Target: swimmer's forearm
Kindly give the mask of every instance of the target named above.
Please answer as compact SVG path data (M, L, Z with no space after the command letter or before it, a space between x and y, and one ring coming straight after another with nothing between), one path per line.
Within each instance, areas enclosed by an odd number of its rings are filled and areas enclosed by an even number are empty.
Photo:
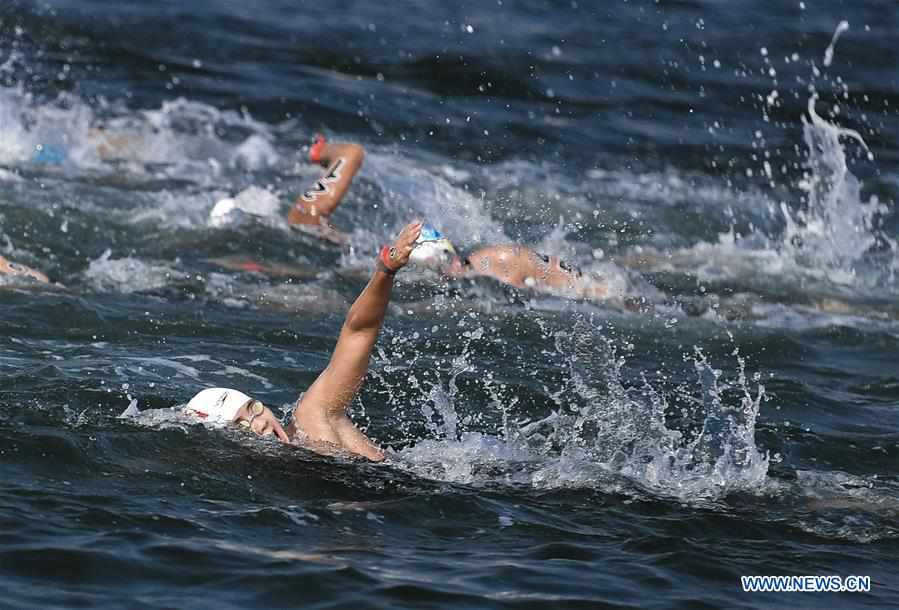
M365 156L363 146L356 144L327 144L321 149L319 161L328 167L320 179L308 190L297 198L288 218L290 224L318 224L323 218L329 216L335 211L351 184L353 178L360 168Z
M334 175L338 176L332 187L332 191L329 196L323 198L316 206L319 214L328 216L334 212L349 188L355 175L361 167L364 157L364 150L362 146L357 144L326 144L321 153L321 158L328 165L328 170L325 176Z
M393 284L393 277L385 272L378 270L374 274L365 288L351 307L347 315L344 328L351 332L373 332L377 334L384 320Z
M338 157L343 158L350 168L354 166L357 171L364 159L365 153L364 149L361 145L353 143L328 143L321 149L320 156L320 161L323 165L330 166Z

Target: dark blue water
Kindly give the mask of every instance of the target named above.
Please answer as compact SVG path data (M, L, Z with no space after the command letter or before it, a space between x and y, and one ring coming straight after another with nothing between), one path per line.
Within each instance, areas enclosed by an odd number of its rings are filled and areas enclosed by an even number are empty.
M50 2L0 4L0 255L40 268L63 287L4 282L0 298L0 607L207 608L887 608L899 606L899 372L899 270L897 7L885 2L388 2ZM358 464L194 424L168 410L209 385L232 385L285 410L324 367L346 310L364 283L376 248L414 216L431 219L461 247L519 241L605 275L644 311L501 287L488 281L445 282L423 270L404 272L354 418L392 452L386 464ZM287 204L318 175L301 151L315 131L366 146L366 162L333 222L352 237L344 249L316 241L285 227ZM871 576L870 593L766 594L741 592L739 576L752 574ZM294 265L290 279L227 271L209 260L230 255ZM215 222L209 212L225 196L254 213ZM117 138L112 155L97 149L105 133ZM118 418L134 399L142 416Z

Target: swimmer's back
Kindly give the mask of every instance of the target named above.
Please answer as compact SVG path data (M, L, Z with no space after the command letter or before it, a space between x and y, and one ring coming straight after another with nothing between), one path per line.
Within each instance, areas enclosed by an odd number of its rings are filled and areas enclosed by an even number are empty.
M491 277L514 287L521 288L548 289L563 296L596 300L604 300L608 295L607 281L594 274L585 274L577 267L570 265L560 258L540 253L518 244L501 245L481 247L473 251L464 263L468 274Z
M534 264L529 255L528 249L516 244L509 244L505 245L487 246L474 250L464 261L469 274L490 277L516 287L525 287L525 278L530 277L534 270Z

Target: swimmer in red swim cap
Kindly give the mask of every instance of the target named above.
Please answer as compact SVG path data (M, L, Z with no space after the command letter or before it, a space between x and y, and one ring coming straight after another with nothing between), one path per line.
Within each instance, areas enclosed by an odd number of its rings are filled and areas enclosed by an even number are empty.
M288 214L287 221L291 227L319 239L340 245L347 241L347 235L334 227L330 220L350 186L353 178L361 167L365 154L363 146L353 143L328 143L322 134L318 134L308 153L310 162L325 166L323 174L313 185L296 199ZM257 261L241 256L230 256L210 259L206 261L236 271L254 271L272 276L301 277L310 275L308 271L288 266ZM214 220L225 216L231 211L240 207L236 199L226 198L217 202L209 216Z

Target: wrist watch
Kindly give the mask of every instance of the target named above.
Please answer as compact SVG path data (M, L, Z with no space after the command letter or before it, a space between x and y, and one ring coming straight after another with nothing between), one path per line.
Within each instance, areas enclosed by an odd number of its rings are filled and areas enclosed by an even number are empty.
M263 413L265 408L262 402L254 400L246 406L246 410L250 415L249 419L244 418L240 420L240 425L246 429L251 430L251 426L254 419Z

